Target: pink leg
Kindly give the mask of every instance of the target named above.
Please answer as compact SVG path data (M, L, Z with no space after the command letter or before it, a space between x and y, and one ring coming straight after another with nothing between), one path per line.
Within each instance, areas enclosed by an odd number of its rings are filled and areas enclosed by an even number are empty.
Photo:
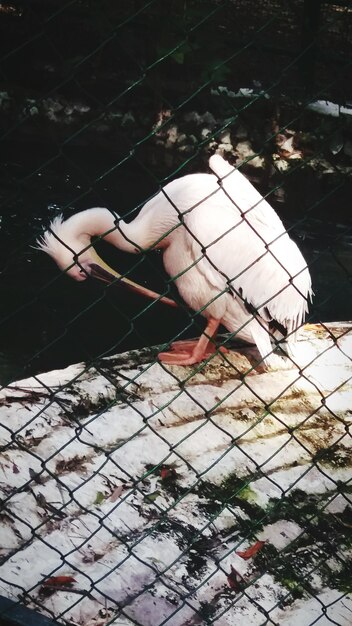
M218 329L220 321L213 318L210 318L204 332L194 346L190 346L190 342L186 342L181 342L181 347L183 343L187 349L178 351L173 348L172 351L160 353L158 356L163 363L174 365L193 365L203 360L208 355L215 351L212 348L209 353L209 344L213 344L212 340ZM180 343L175 341L177 347Z
M179 352L187 353L191 355L198 343L199 339L193 340L179 340L171 343L171 351L174 352L181 353ZM219 352L224 353L229 353L229 350L225 346L221 346L217 347L214 341L210 341L206 349L205 354L207 356L212 354L218 350Z

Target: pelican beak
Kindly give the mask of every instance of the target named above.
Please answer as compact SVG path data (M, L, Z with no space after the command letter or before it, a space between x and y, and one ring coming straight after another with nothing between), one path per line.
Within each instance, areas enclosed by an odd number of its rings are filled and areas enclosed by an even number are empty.
M108 284L110 284L120 278L119 274L110 268L109 270L102 266L97 263L89 263L88 270L89 275L94 278L98 279Z
M86 271L91 277L96 278L108 284L122 284L139 294L151 299L156 300L173 307L178 307L177 303L173 300L138 284L117 272L110 267L95 253L94 256L94 261L87 263Z

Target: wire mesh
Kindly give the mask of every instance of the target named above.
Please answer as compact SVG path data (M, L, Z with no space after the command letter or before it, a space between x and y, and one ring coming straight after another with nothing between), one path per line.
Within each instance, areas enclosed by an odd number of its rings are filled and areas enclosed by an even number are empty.
M187 2L83 0L13 2L0 3L1 234L2 300L0 304L1 518L0 624L51 623L97 626L116 624L147 626L213 624L337 624L351 624L351 326L352 276L350 196L352 163L351 50L352 10L347 2L191 0ZM241 343L255 322L267 333L271 307L278 297L294 293L309 304L308 326L304 327L303 313L291 316L286 340L298 330L297 352L289 352L272 370L270 358L283 325L272 328L270 350ZM216 308L224 297L237 301L242 316L234 329L223 315L223 334L207 329L210 350L193 364L169 365L162 352L190 352L189 339L203 334L209 306ZM77 249L49 224L62 213L66 220L90 207L106 207L111 226L89 233L98 237ZM175 309L132 293L115 277L110 284L93 280L85 262L92 247L125 277L176 301ZM128 235L126 225L160 198L174 219L139 239ZM191 220L214 198L241 217L224 230L219 218L206 242ZM237 259L230 274L223 264L227 238L240 231L263 252L243 265ZM247 277L269 257L286 279L258 301L248 295L256 281ZM288 257L276 254L286 231L302 252L313 279L313 302L301 285L307 266L287 270ZM197 255L172 271L154 249L179 236L180 256L183 235ZM63 272L37 246L38 237L49 231L72 257ZM267 234L253 222L265 198L274 208L286 227ZM205 173L196 198L180 203L167 186L180 179L186 194L190 174ZM186 278L207 268L216 288L196 307L197 281L189 287ZM214 189L206 192L213 154L222 154L234 168L215 177ZM238 197L231 180L234 170L244 175L262 195ZM66 274L79 270L90 275L79 285ZM119 234L126 241L121 251L106 242Z

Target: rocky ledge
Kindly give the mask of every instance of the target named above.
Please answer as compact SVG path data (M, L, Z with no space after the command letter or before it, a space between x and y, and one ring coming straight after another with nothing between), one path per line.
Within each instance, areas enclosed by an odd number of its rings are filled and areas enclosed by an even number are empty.
M286 626L335 623L344 626L351 625L351 517L352 323L341 323L304 327L299 336L300 363L278 371L264 372L253 369L250 350L233 350L195 368L165 367L155 361L155 351L150 349L125 353L88 364L79 364L14 383L2 390L0 397L2 451L0 461L2 503L1 524L1 595L66 624L90 626L116 625L187 626L212 623L222 626L242 622L249 626L271 623Z

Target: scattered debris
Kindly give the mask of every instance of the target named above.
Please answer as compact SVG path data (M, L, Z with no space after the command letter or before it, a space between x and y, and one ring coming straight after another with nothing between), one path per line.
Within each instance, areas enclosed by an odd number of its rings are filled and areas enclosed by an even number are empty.
M29 393L27 406L22 399L0 407L6 429L0 430L3 509L1 519L2 593L15 598L20 584L24 601L33 608L59 615L65 610L65 619L81 626L119 619L148 626L168 621L175 626L196 623L194 619L242 621L253 626L263 619L261 608L269 607L272 621L282 624L288 615L292 623L309 623L319 618L320 601L329 606L329 617L343 626L349 626L352 604L345 592L350 588L350 531L352 524L352 500L349 487L351 464L350 411L352 342L351 324L310 325L300 331L297 349L304 377L294 368L276 372L256 372L244 380L233 372L249 370L250 349L233 350L224 357L218 356L192 376L192 369L151 364L154 352L135 351L101 360L110 380L115 379L127 392L113 395L106 379L81 365L38 376L14 385L38 392L37 400ZM61 401L70 412L80 401L85 406L76 420L68 418ZM61 402L40 394L52 386ZM127 393L132 381L138 384L138 396ZM10 385L5 391L9 397L19 392ZM10 439L7 428L18 433L16 440Z

